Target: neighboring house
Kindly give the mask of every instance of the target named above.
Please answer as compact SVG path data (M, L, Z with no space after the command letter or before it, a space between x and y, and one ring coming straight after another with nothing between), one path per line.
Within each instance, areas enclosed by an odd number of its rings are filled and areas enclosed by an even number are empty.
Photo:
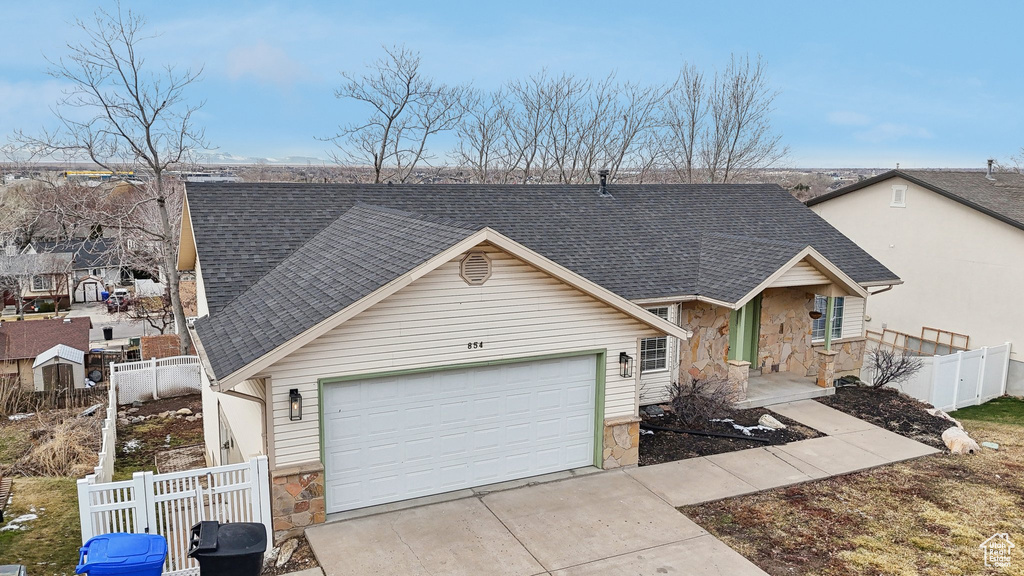
M0 283L8 289L10 295L5 297L5 305L17 305L17 296L19 292L27 312L54 311L53 305L62 310L70 308L71 301L70 288L73 284L71 267L73 257L71 253L9 254L0 258L3 269L0 273ZM8 301L12 296L14 301Z
M840 364L859 371L863 346L861 313L868 286L898 284L896 276L778 186L448 186L187 184L178 267L195 273L197 312L191 335L204 364L204 419L209 461L223 464L267 453L272 471L275 524L279 537L341 511L583 466L613 467L637 464L639 406L667 399L667 385L681 377L727 377L738 400L745 395L749 368L788 372L811 389L831 385ZM810 315L832 304L818 323Z
M76 388L85 388L85 376L86 354L89 350L89 335L92 324L88 317L0 322L0 383L5 385L14 384L24 389L39 392L50 391L72 385Z
M808 201L808 206L899 275L906 283L897 290L873 297L868 308L867 328L880 332L883 328L918 335L923 326L968 335L971 349L1012 342L1007 393L1024 396L1024 308L1020 302L1024 282L1024 175L975 171L894 170Z
M72 300L77 303L86 302L97 302L102 300L101 293L124 282L123 274L114 239L101 238L97 239L76 239L59 242L34 241L21 251L25 254L52 253L73 253L71 288Z

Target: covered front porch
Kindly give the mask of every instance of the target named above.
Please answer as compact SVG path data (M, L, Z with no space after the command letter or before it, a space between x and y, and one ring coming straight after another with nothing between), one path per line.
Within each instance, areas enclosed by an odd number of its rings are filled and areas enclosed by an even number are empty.
M836 377L858 372L863 358L863 317L867 291L809 247L765 265L765 276L744 294L730 293L735 298L683 303L680 323L695 333L680 356L681 377L684 370L692 378L726 378L729 382L737 407L750 408L829 395Z

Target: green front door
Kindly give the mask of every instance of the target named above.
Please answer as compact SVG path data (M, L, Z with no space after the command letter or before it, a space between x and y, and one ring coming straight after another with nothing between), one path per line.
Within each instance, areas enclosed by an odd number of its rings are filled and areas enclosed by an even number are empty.
M752 366L756 364L760 329L761 296L760 294L738 310L733 310L730 315L729 342L729 359L750 362Z

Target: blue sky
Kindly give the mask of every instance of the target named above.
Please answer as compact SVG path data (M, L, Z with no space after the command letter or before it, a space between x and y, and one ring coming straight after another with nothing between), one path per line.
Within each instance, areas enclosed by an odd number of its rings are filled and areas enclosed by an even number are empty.
M359 110L334 98L340 70L356 71L381 55L381 45L402 43L422 53L425 70L439 80L492 88L543 69L601 77L614 70L623 79L657 82L672 79L686 60L708 70L725 65L731 53L763 55L778 96L773 122L792 152L786 163L793 167L939 167L983 167L987 157L1007 159L1024 147L1024 80L1020 23L1024 18L1024 2L902 2L561 2L556 0L504 2L282 2L178 0L122 3L148 16L150 29L161 34L146 45L149 62L205 67L204 79L191 94L206 103L198 120L219 152L260 157L307 156L326 158L325 145L314 137L331 135L338 125L359 119ZM0 39L0 140L16 128L35 130L52 124L50 109L62 87L46 74L46 57L59 57L76 37L70 21L110 2L6 2Z

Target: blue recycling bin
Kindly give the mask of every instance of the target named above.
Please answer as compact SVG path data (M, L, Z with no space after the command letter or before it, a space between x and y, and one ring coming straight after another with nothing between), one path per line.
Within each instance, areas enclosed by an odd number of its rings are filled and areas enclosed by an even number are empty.
M76 574L88 574L92 576L161 576L167 552L167 542L163 536L150 534L112 533L91 538L80 550L80 559L76 569Z
M109 292L104 290L105 291L101 291L101 298L104 303L108 299L110 294Z

